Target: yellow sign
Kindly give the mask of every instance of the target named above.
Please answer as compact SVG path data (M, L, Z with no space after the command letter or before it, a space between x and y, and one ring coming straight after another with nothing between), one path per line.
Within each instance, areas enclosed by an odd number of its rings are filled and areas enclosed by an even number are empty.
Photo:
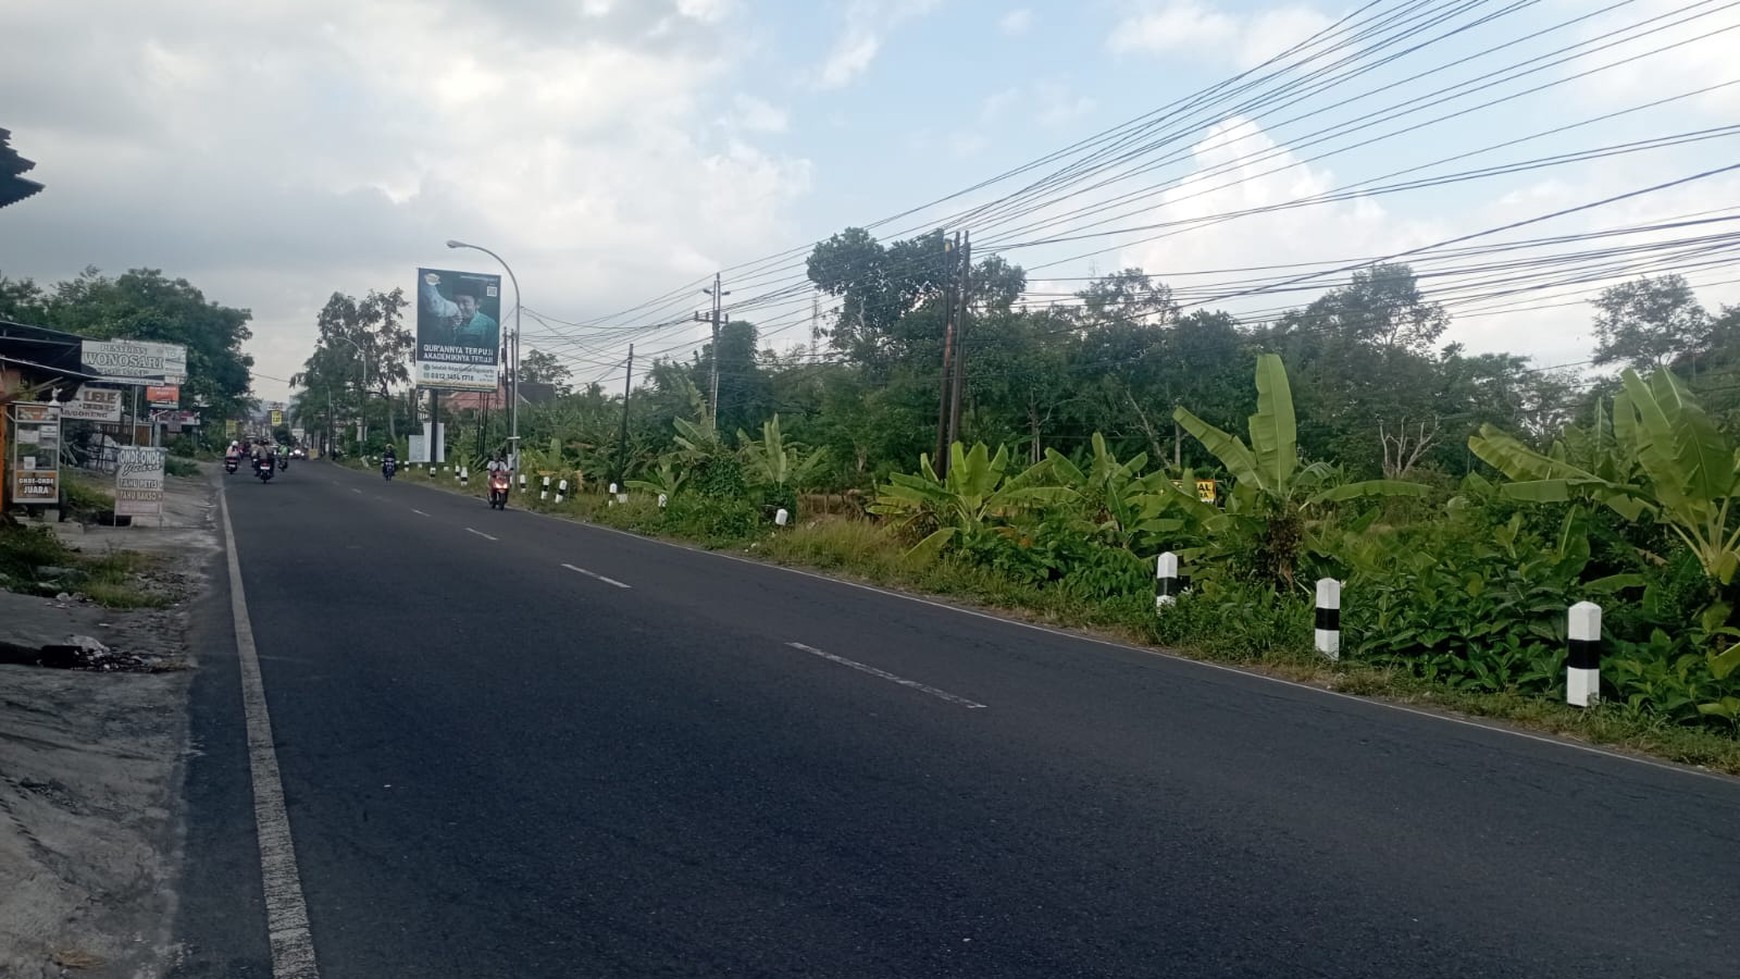
M270 423L273 427L277 427L283 425L283 411L278 409L272 409L270 413Z
M225 421L225 434L232 437L238 434L239 428L239 424L237 420L231 419Z
M1214 504L1217 500L1217 481L1213 479L1196 479L1196 489L1200 501L1206 504Z

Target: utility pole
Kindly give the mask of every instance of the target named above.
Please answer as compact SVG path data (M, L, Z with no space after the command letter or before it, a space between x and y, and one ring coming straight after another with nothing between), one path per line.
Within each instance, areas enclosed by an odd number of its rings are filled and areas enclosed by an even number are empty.
M960 262L961 274L958 288L960 304L956 327L955 352L953 368L952 400L949 415L949 440L951 445L961 437L960 424L962 392L966 385L966 340L971 298L971 255L970 232L963 232Z
M618 485L626 487L626 472L629 413L632 383L634 351L632 342L628 349L627 367L625 373L624 400L620 427L617 478Z
M711 296L712 304L710 316L704 318L700 313L694 314L694 319L699 322L707 322L711 323L712 351L711 391L710 398L710 424L716 432L719 394L719 354L720 332L722 324L722 298L730 293L721 289L721 274L716 273L713 286L709 288L703 288L702 292Z
M952 247L948 239L944 240L945 273L948 284L946 292L944 338L936 449L932 463L933 469L939 478L946 478L951 456L951 446L949 418L952 401L952 371L955 339L956 275L955 259L960 245L960 233L957 231Z

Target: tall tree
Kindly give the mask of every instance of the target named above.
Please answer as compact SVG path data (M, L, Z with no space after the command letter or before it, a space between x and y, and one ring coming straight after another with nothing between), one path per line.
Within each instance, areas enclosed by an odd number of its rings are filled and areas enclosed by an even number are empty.
M522 383L551 385L559 396L564 396L570 393L569 379L572 373L569 367L554 355L532 348L521 359L519 371L519 379Z
M1593 303L1597 311L1594 323L1597 342L1594 360L1597 364L1620 363L1641 371L1668 366L1678 359L1692 356L1709 344L1711 320L1682 275L1672 274L1656 278L1646 276L1605 289Z

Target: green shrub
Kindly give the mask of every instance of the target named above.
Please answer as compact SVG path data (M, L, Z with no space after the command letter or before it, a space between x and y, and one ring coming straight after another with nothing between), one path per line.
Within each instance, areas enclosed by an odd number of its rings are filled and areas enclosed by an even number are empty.
M165 459L165 467L167 475L182 477L194 477L199 475L199 470L197 464L189 459L184 459L171 455Z
M1298 592L1278 593L1266 584L1227 578L1205 580L1184 593L1175 603L1154 616L1153 635L1161 644L1192 649L1214 656L1245 659L1308 655L1313 640L1313 604Z

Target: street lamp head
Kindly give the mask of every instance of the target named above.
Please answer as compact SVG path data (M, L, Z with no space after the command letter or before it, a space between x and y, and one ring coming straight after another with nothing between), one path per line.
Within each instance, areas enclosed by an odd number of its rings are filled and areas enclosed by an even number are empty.
M451 249L455 249L465 247L467 247L465 243L454 239L450 239L446 241L446 246Z

